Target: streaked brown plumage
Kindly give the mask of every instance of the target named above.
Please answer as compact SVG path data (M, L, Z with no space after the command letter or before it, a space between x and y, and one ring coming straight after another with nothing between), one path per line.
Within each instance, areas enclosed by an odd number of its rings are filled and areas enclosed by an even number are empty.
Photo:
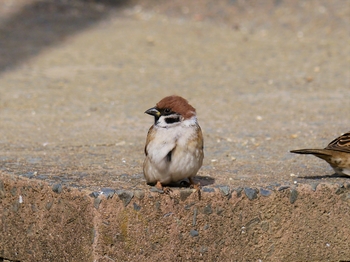
M203 138L200 126L198 124L196 116L196 110L184 98L177 96L168 96L159 101L155 107L148 109L145 113L152 115L155 119L154 123L148 131L145 148L145 154L146 156L143 167L144 175L148 184L156 184L157 188L161 188L167 184L188 178L191 184L194 185L192 178L196 175L203 162Z
M345 175L350 176L350 132L348 132L330 142L326 148L322 149L306 149L294 150L290 151L291 153L304 154L312 154L326 161L334 170L338 175Z

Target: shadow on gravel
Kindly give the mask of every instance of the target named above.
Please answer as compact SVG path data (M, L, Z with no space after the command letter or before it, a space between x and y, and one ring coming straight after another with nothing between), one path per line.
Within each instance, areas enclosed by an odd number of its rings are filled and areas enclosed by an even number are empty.
M75 0L71 1L65 0L48 0L43 1L35 1L26 5L17 13L6 20L0 22L0 73L6 70L11 70L19 64L32 57L37 55L45 49L63 41L68 37L95 24L105 18L111 11L122 8L128 4L129 0Z
M315 176L309 176L301 177L303 176L298 176L298 178L305 179L311 179L309 180L313 179L315 180L317 179L332 178L349 178L350 180L350 176L342 175L340 175L335 173L331 175Z

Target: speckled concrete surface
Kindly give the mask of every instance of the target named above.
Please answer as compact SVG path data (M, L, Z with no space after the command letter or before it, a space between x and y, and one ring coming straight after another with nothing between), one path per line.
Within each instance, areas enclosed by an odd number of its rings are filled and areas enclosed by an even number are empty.
M221 186L232 188L278 188L282 186L294 187L304 183L311 187L323 182L332 186L347 183L347 178L333 177L331 168L324 162L311 156L291 155L288 150L309 147L325 147L332 139L349 130L350 94L350 49L349 40L350 8L346 1L275 1L263 2L219 1L215 5L209 1L173 1L164 3L151 1L107 1L103 2L83 1L17 1L5 0L0 5L0 71L0 170L6 174L97 192L104 188L135 190L148 190L142 175L143 150L146 134L153 120L143 112L166 95L177 94L187 98L196 109L205 140L205 160L196 180L206 187L213 188Z

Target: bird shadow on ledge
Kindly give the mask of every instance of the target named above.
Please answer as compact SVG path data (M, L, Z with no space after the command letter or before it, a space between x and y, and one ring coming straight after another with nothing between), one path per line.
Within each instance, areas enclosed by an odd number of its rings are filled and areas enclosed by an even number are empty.
M308 180L314 179L314 180L318 179L331 178L349 178L350 180L350 176L344 175L340 175L336 173L335 173L331 175L314 176L298 176L298 178L305 179L310 179Z
M215 179L211 177L207 176L195 176L193 179L193 180L196 184L198 183L202 186L206 186L211 185L215 183Z
M206 186L207 186L211 185L215 183L215 179L211 177L207 176L196 176L194 177L193 178L193 182L196 184L200 184L201 187ZM186 188L190 187L190 184L187 179L171 183L166 186L174 187L178 187L181 188L185 187Z

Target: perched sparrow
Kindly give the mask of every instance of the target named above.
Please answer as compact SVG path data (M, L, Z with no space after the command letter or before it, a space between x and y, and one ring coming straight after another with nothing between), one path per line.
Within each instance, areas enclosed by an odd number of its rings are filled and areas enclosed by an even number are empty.
M312 154L326 161L334 170L338 175L345 175L350 176L350 131L337 138L332 141L326 148L322 149L303 149L290 151L291 153L304 154Z
M200 126L198 124L196 114L196 110L182 97L173 95L164 98L156 104L156 106L149 109L144 113L154 116L155 121L148 132L145 148L145 153L146 157L143 166L144 175L148 184L154 185L158 188L163 189L163 185L178 181L187 178L192 186L199 189L199 185L195 185L192 179L195 176L202 165L204 155L203 152L203 138Z

